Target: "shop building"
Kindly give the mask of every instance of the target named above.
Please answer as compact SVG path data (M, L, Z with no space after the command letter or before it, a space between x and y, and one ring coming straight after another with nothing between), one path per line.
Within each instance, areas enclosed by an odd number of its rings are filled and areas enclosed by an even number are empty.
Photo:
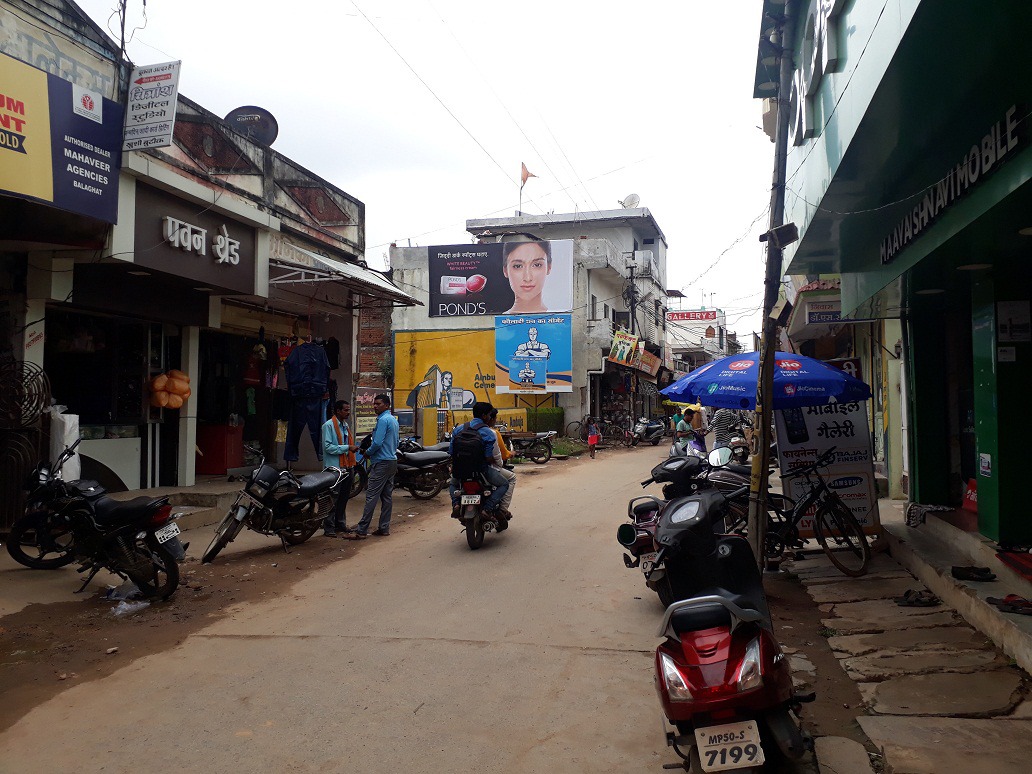
M972 4L958 0L797 2L765 2L757 58L755 97L773 98L778 88L778 48L769 39L786 17L787 53L793 57L794 83L779 102L790 111L784 220L797 224L801 239L786 250L786 273L811 281L831 275L840 276L840 320L870 321L866 347L883 357L881 390L893 394L892 374L901 373L902 408L884 437L890 462L897 448L904 464L911 501L958 507L972 481L977 487L977 528L984 536L1007 543L1032 543L1032 523L1022 505L1023 398L1032 373L1031 274L1028 269L1032 164L1029 125L1029 50L1025 40L1032 27L1032 6L1019 0ZM947 41L959 41L977 57L961 57ZM796 309L830 300L806 298Z

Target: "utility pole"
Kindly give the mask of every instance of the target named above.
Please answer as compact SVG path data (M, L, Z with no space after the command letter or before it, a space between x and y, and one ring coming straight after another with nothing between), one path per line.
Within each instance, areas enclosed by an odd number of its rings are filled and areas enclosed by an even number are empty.
M630 274L630 284L629 286L630 300L629 304L630 308L630 331L631 335L635 335L636 319L636 298L637 294L634 277L635 265L632 253L632 259L628 266Z
M763 324L761 335L754 426L754 437L757 443L752 459L748 521L749 541L761 572L764 567L768 474L770 455L774 362L777 345L777 320L771 315L778 298L783 270L783 247L795 240L783 235L786 169L787 163L790 100L793 66L789 29L793 21L788 15L791 3L785 3L785 14L770 41L781 49L775 142L775 155L770 206L769 231L759 239L767 242L767 255L764 285Z

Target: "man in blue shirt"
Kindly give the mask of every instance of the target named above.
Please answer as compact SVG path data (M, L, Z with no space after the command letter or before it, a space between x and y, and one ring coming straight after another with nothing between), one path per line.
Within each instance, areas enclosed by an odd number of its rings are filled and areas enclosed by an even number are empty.
M477 402L472 408L473 420L468 424L469 428L476 430L484 445L484 453L483 470L485 477L494 488L492 494L484 501L484 509L490 514L498 513L500 504L509 487L509 481L498 472L494 453L496 438L487 421L494 409L489 402ZM453 516L458 516L459 506L458 491L461 483L453 475L449 488L453 505ZM468 425L464 424L454 428L448 451L454 456L455 450L455 438Z
M370 525L377 501L381 502L381 510L378 528L371 534L379 536L388 536L392 511L392 496L394 485L394 477L397 471L397 453L399 442L399 428L397 420L390 412L391 400L386 393L375 395L373 407L377 415L376 425L369 444L362 452L372 461L367 484L365 505L362 517L356 528L356 535L365 536Z

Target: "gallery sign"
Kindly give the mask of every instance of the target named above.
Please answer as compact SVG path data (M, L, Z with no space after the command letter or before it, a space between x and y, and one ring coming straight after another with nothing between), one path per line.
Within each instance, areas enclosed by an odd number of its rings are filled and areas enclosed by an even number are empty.
M495 317L496 377L496 393L534 394L560 392L572 392L572 314L557 314L552 315L501 316Z
M505 314L540 314L571 311L573 304L573 242L569 240L553 241L530 241L428 247L429 300L428 315L432 317L482 316Z
M718 314L717 310L694 310L692 311L671 311L667 313L667 317L668 321L712 321L716 320Z
M0 54L0 192L35 201L111 223L117 222L118 179L123 111L121 104L105 98L101 94Z

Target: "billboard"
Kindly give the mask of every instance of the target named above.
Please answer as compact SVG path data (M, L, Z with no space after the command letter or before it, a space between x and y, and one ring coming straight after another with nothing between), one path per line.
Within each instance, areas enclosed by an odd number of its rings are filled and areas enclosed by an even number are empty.
M557 314L551 315L500 316L495 318L495 347L496 389L497 393L534 394L561 392L572 392L572 314Z
M637 354L638 337L624 331L615 331L613 337L610 353L607 357L609 361L627 366L631 366Z
M181 61L174 61L160 64L134 67L131 75L128 96L128 110L126 114L123 150L128 151L171 146L176 113L179 76Z
M116 223L123 110L121 105L95 92L25 64L0 53L0 192L50 204L61 209L93 217L108 223Z
M508 314L542 314L571 311L573 306L573 242L568 240L441 246L428 247L429 299L428 313L430 317L490 316Z

